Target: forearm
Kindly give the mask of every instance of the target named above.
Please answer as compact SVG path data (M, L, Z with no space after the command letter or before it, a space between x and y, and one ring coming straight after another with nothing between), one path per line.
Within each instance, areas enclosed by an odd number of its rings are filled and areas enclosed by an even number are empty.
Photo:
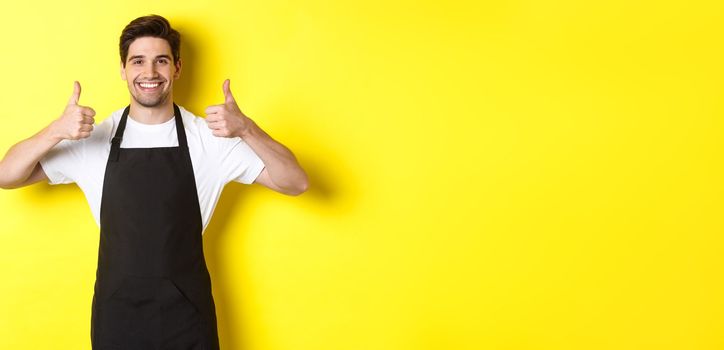
M279 187L295 191L306 191L308 179L306 174L299 164L293 153L286 147L272 138L251 120L249 127L239 135L254 151L262 160L272 181Z
M54 134L49 125L34 135L16 144L9 149L4 157L0 162L0 187L5 188L12 188L28 179L39 160L44 156L58 143L63 139Z

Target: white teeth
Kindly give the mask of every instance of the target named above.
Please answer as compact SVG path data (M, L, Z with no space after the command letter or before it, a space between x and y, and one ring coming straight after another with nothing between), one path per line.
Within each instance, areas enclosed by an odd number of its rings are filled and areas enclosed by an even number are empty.
M160 83L139 83L140 86L144 88L154 88L160 85Z

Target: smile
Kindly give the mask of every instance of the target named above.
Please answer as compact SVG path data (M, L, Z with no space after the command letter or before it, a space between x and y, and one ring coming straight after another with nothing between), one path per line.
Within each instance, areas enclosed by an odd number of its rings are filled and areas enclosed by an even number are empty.
M140 83L137 83L141 90L146 91L153 91L157 89L158 87L162 85L162 83L160 82L144 82Z

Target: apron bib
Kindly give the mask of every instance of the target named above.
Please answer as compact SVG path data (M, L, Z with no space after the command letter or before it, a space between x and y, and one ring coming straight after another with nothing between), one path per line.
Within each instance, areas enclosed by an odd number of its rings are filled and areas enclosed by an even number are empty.
M100 217L101 222L98 264L92 306L91 329L91 342L94 350L219 350L214 300L211 291L211 283L203 253L202 224L196 185L185 132L179 108L173 104L179 147L141 148L120 148L129 110L128 106L124 111L113 139L104 177Z

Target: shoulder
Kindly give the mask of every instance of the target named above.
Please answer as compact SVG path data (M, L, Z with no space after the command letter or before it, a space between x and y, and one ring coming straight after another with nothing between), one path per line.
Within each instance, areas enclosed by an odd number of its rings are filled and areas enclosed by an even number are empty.
M99 142L110 142L117 128L124 110L125 110L125 106L112 112L109 116L99 123L94 127L94 131L91 135L90 139L94 138Z
M179 109L181 113L183 123L186 130L187 134L197 135L201 136L205 136L206 132L208 128L204 119L196 115L192 112L179 105Z

